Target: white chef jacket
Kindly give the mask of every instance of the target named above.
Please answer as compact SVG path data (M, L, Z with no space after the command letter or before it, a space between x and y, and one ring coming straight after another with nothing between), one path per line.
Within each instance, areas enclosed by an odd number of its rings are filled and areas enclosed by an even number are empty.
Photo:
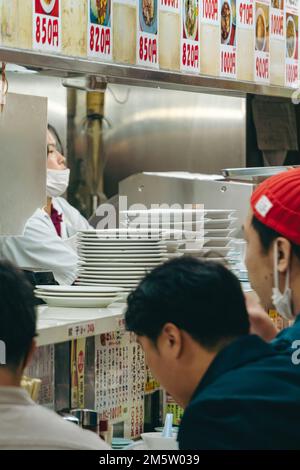
M94 433L81 429L80 427L61 418L56 413L34 403L30 398L27 392L19 387L0 387L0 449L5 450L110 450L109 446Z
M24 232L23 236L5 237L0 237L0 258L7 259L16 265L23 268L39 268L52 271L57 282L63 285L72 285L77 276L77 269L78 257L74 241L77 232L81 230L88 230L92 228L84 217L64 199L59 197L52 200L53 207L62 215L61 233L62 237L59 237L51 219L44 209L37 209L33 216L29 218L25 226Z

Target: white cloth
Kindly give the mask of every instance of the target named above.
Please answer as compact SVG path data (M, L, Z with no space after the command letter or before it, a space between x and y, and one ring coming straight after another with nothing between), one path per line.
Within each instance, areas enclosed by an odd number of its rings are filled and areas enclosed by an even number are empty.
M25 227L23 236L19 237L0 237L0 258L4 258L22 268L39 268L52 271L57 282L64 285L71 285L75 280L77 276L77 269L78 257L74 243L74 238L79 230L90 230L92 228L83 216L63 198L54 198L52 202L55 209L62 214L63 220L61 227L62 238L58 236L56 230L50 217L43 209L38 209L27 222Z
M65 421L53 412L34 403L30 398L26 391L21 388L15 387L0 387L0 449L9 450L110 450L109 446L94 433L84 430L72 423Z

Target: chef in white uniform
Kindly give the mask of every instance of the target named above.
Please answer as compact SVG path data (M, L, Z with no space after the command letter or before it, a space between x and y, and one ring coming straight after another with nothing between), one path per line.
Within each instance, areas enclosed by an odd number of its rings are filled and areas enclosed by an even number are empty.
M47 135L47 206L36 211L26 224L23 236L19 237L0 237L0 257L7 259L22 268L40 268L52 271L57 282L63 285L72 285L77 277L77 267L78 257L75 245L75 237L77 232L81 230L88 230L92 228L84 217L61 196L66 192L69 182L70 170L66 168L65 159L62 154L61 144L55 130L49 125Z

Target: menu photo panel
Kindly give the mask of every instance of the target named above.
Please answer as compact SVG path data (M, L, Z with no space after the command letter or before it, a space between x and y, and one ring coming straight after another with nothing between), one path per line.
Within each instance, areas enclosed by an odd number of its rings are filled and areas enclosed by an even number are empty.
M137 61L136 59L137 65L153 68L159 68L159 42L158 38L159 30L158 12L159 0L137 0L138 4L137 13L137 48L136 53Z
M112 14L112 0L88 0L88 22L87 53L88 57L101 60L108 61L112 61L112 25L113 21Z
M186 72L199 74L200 68L200 21L199 0L182 0L181 17L181 70Z
M299 88L299 4L298 0L286 0L285 21L285 86L293 88Z
M270 2L261 0L260 2L255 2L255 30L254 53L254 78L256 82L268 84L270 83Z
M61 51L62 40L61 23L61 0L33 0L33 29L32 33L33 41L33 49L57 53Z
M221 0L220 15L220 76L228 78L236 79L237 75L237 55L236 32L237 27L236 24L236 0Z

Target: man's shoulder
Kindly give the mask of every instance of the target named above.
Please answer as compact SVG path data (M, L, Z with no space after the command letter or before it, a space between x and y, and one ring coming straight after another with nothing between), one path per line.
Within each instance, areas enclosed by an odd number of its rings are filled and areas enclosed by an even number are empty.
M94 433L84 430L77 426L65 420L59 416L53 411L38 405L32 405L30 408L30 422L28 423L30 427L27 434L29 440L34 440L42 446L56 446L59 448L69 449L104 450L109 448L104 441L103 441Z

